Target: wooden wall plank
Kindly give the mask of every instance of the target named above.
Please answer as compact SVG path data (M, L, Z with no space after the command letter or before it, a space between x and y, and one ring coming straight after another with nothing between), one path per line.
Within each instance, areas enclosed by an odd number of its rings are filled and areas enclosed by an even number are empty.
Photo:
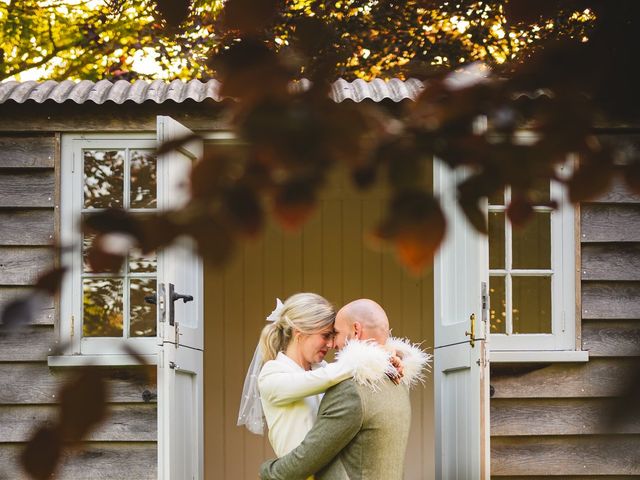
M54 170L48 170L42 171L34 171L15 173L3 173L0 177L0 207L54 207L54 197L55 181Z
M606 356L613 357L636 356L640 355L640 322L626 321L590 321L583 321L583 349L589 350L590 356Z
M306 292L322 292L322 265L323 261L322 254L322 209L320 206L305 226L302 235L303 274L303 280L302 289ZM264 282L268 282L267 277Z
M71 368L50 369L45 362L40 363L0 363L0 404L48 404L55 403L60 388L69 377L76 372ZM144 371L136 366L128 368L109 369L109 402L143 403L142 393L146 390L152 393L157 393L155 374L153 378L148 378Z
M0 210L0 245L49 245L53 243L54 235L54 213L53 209L39 209L35 210Z
M156 441L157 433L156 404L137 404L125 405L119 404L110 406L108 416L85 440L90 441ZM37 428L44 424L50 425L56 423L59 415L59 408L54 405L13 405L9 406L0 406L0 442L24 442L29 440Z
M224 306L224 329L225 335L224 356L224 414L225 450L224 473L223 478L246 479L244 464L245 453L243 448L245 432L236 425L237 421L238 408L246 372L246 366L242 360L242 348L244 337L244 308L247 299L244 294L243 269L244 255L238 255L225 271Z
M53 168L54 164L55 138L52 134L51 136L10 137L0 137L0 168Z
M640 281L640 243L633 243L631 244L586 244L582 245L582 264L581 268L582 276L582 280L605 280L628 281Z
M323 281L321 294L327 298L330 302L339 307L344 304L343 291L342 264L343 263L342 252L342 202L338 199L330 199L322 201L322 219L323 223L322 240L322 277Z
M587 363L557 363L535 369L523 366L492 366L490 376L490 382L494 389L494 394L491 401L503 398L555 398L588 397L609 397L618 395L622 385L626 382L637 366L637 360L628 358L591 358Z
M621 204L613 205L591 204L584 204L581 209L581 242L640 242L640 204Z
M220 478L220 471L224 472L225 445L224 424L224 383L223 379L225 353L224 342L225 333L224 328L224 289L223 272L217 269L205 268L204 284L205 332L204 367L204 427L205 468L205 479L210 480Z
M567 477L571 475L581 475L587 473L594 475L640 475L640 462L638 462L638 453L640 449L640 436L635 435L613 436L527 437L501 437L493 438L491 444L491 475L543 475Z
M265 279L262 260L264 253L262 244L249 244L244 247L243 286L245 303L244 310L244 335L242 347L242 359L241 363L244 372L246 372L255 352L262 328L266 325L265 318L269 312L263 304L263 283ZM263 459L265 458L264 437L253 434L242 428L245 455L244 460L245 472L258 472ZM242 380L244 381L244 374Z
M640 419L636 416L629 416L624 424L613 428L608 425L608 420L619 405L612 399L587 398L577 399L493 399L490 406L491 432L492 439L498 436L574 435L586 435L616 433L633 434L640 434Z
M592 200L591 203L640 203L640 194L634 192L629 189L623 179L616 177L612 183L609 191Z
M36 361L45 361L53 346L56 339L53 327L47 326L28 326L20 329L14 332L3 332L0 336L0 361L9 362Z
M0 247L0 285L33 285L40 274L53 265L54 254L52 249L44 247Z
M582 282L582 319L640 319L640 282Z
M55 315L54 302L52 297L48 297L43 305L43 308L37 312L31 324L36 325L53 325L55 321ZM31 291L31 289L27 287L0 287L0 311L2 311L7 304L12 301L28 295Z
M80 450L65 450L61 468L56 478L67 479L98 480L153 480L157 478L157 446L155 442L123 442L99 443L85 443ZM22 451L22 446L17 444L0 445L0 477L15 480L27 480L31 479L19 467L18 459Z

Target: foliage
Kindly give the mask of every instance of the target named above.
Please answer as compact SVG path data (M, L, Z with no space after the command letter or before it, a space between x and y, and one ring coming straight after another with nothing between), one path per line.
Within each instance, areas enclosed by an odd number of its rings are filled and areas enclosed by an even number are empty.
M245 12L255 12L262 35L273 48L286 54L290 65L298 74L309 75L323 69L334 78L341 76L349 79L414 75L423 76L438 67L451 67L477 59L494 66L518 59L549 37L584 35L586 27L593 18L590 14L576 15L575 7L547 12L546 18L534 18L528 23L510 21L501 2L495 0L483 1L432 2L416 1L399 2L362 0L316 1L307 0L230 2L222 16L222 0L135 1L131 0L67 0L27 1L3 0L0 4L0 81L37 67L40 78L62 80L66 79L207 78L217 73L204 61L212 51L221 51L236 42L252 21ZM316 51L308 58L309 47L316 47Z

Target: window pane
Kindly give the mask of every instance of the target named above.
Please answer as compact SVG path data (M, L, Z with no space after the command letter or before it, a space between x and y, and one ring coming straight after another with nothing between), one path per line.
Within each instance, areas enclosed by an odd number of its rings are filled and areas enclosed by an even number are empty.
M83 281L83 336L88 337L121 337L123 332L123 279L85 279Z
M504 190L501 190L488 197L488 201L489 205L504 205Z
M130 208L155 208L157 205L156 199L157 195L156 180L156 157L153 151L143 151L133 150L130 154L131 183L130 196Z
M124 151L111 151L83 150L84 166L84 208L99 208L122 207L123 203Z
M513 302L513 334L546 333L551 333L551 277L524 277L514 276L512 280Z
M130 337L147 337L156 335L156 305L145 302L145 297L156 297L156 278L134 279L130 279Z
M490 333L506 333L506 311L505 288L505 277L499 277L491 276L489 289L490 291Z
M157 256L155 252L144 254L138 249L134 249L129 252L129 272L134 273L142 273L157 272Z
M488 223L489 235L489 269L505 269L505 214L502 212L489 212L489 219Z
M536 212L533 219L524 227L518 230L514 228L513 235L513 269L549 269L551 266L551 246L550 239L551 233L550 212Z

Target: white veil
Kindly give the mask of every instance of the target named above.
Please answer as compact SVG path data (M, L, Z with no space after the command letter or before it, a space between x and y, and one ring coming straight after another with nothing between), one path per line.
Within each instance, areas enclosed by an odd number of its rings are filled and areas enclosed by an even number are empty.
M262 435L264 430L264 416L258 386L258 376L263 364L260 344L258 343L246 375L240 404L237 425L240 426L244 425L249 431L255 434ZM274 322L278 320L284 305L280 299L277 298L276 307L266 320L270 322Z

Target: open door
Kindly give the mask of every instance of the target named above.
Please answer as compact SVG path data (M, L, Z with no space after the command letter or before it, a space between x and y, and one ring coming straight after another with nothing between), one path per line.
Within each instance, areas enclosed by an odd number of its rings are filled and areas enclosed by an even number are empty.
M203 351L204 347L203 308L203 270L201 262L188 239L183 239L163 252L159 260L158 277L158 342L159 346L158 369L158 478L162 480L198 480L204 477L203 420ZM161 209L174 209L184 205L188 197L189 172L194 161L202 157L203 141L195 141L158 158L158 195ZM157 120L158 145L183 137L193 132L171 118L160 115Z
M487 242L467 221L457 204L455 186L462 175L436 160L434 164L434 190L440 198L448 220L448 229L446 239L436 258L434 271L435 309L435 358L434 362L436 435L436 478L450 480L476 480L489 478L489 466L488 365L486 341L488 301L486 290L488 275Z

